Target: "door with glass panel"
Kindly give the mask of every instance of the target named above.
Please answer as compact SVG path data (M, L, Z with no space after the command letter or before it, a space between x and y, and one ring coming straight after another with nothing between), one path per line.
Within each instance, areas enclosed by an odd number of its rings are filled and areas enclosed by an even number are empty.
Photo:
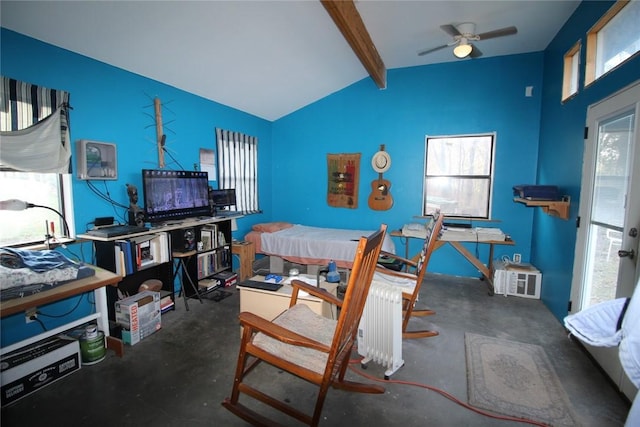
M639 249L640 217L640 146L638 124L640 113L640 83L637 83L589 107L587 115L588 136L585 140L581 198L579 207L580 225L577 236L571 297L572 303L571 312L576 312L603 301L631 296L640 275ZM599 348L587 346L588 350L612 379L631 399L636 391L626 377L619 363L617 348Z

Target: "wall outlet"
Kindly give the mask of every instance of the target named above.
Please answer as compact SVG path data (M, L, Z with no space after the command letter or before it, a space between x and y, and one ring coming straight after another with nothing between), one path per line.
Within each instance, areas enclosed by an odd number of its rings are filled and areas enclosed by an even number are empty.
M521 263L521 254L517 253L514 253L513 258L513 262L518 264Z
M37 317L37 310L34 308L26 310L25 315L25 319L26 323L30 323L34 321Z

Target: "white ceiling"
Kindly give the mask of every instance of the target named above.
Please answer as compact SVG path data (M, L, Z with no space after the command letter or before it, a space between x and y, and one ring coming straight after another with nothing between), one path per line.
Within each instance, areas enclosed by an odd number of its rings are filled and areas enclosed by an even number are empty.
M274 120L369 76L320 2L316 0L279 1L9 1L1 0L0 5L0 22L3 27L164 83L269 120ZM448 43L452 38L440 29L440 25L474 22L478 33L515 25L519 34L476 42L484 58L544 50L581 1L551 0L528 1L514 0L490 1L386 1L359 0L356 6L387 69L454 61L458 61L448 48L423 56L417 56L418 51Z

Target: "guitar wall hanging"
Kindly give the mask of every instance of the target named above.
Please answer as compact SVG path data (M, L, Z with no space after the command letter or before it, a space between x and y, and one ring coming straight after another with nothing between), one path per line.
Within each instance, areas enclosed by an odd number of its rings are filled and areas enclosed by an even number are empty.
M387 180L383 179L383 173L390 169L391 161L389 154L385 150L385 145L381 143L380 150L372 157L372 168L379 174L378 179L372 181L371 184L372 190L368 200L369 207L374 210L387 210L391 208L393 204L393 199L390 191L391 183Z

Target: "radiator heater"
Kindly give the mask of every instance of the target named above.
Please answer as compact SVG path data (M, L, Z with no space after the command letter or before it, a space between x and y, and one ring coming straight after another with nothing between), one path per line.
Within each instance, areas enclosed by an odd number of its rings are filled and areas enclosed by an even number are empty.
M357 345L359 354L364 357L361 363L363 367L372 360L386 368L385 379L389 378L395 371L404 365L402 357L402 291L400 287L378 282L374 280L371 285L360 322L358 330L358 340Z

